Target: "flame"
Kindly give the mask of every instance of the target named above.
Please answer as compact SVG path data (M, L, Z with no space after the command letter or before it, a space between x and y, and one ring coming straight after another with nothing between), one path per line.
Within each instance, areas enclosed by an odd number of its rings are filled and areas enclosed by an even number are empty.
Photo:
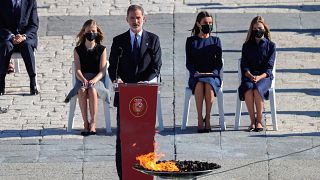
M137 159L140 163L140 165L146 169L156 171L160 171L175 172L179 171L179 168L177 167L175 162L171 161L161 162L157 163L157 161L161 158L165 156L163 153L158 154L155 152L150 152L150 153L136 157L136 161Z

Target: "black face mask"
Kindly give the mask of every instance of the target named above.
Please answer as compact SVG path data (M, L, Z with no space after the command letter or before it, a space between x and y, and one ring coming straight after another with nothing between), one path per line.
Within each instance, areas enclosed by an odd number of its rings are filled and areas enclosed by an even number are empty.
M91 33L87 32L89 33L85 33L85 36L88 41L92 41L95 40L98 35L97 33Z
M212 30L212 25L205 24L207 25L201 25L201 31L205 34L207 34L211 32Z
M254 30L252 31L254 36L257 38L262 38L263 34L264 36L265 30L263 29L257 29L259 30Z

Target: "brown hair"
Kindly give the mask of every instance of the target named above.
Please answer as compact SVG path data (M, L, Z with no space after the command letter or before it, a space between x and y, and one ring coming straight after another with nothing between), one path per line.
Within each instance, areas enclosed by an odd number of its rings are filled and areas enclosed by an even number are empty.
M137 10L140 10L143 16L144 16L144 8L143 10L142 6L136 5L130 5L127 10L127 16L129 16L129 13L132 11L133 12Z
M86 28L91 26L92 25L96 26L97 28L97 32L98 34L95 40L96 43L101 44L101 43L104 38L104 34L99 26L96 21L95 21L91 19L90 19L86 21L83 25L80 31L77 35L77 38L78 40L76 44L78 46L83 43L85 43L85 41L86 39L84 35L85 31Z
M255 40L255 37L252 31L253 31L253 28L254 24L258 23L262 23L264 27L265 30L264 37L271 41L271 37L270 30L266 22L262 16L256 16L251 22L247 35L246 40L246 42L253 40Z
M198 26L197 25L197 21L199 24L201 20L206 17L211 17L212 21L213 19L213 18L211 14L206 11L203 11L199 12L197 16L196 21L193 28L192 27L191 32L192 30L191 35L198 35L200 32L200 30Z

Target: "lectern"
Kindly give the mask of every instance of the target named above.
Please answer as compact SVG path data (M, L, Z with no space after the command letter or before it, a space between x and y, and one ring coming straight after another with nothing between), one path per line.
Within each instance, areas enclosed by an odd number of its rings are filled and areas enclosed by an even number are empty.
M145 180L152 180L153 177L143 174L133 169L133 165L138 162L136 159L137 156L149 153L154 151L155 122L156 120L157 93L158 85L156 84L119 84L120 108L120 129L122 164L122 176L124 180L130 180L134 179Z

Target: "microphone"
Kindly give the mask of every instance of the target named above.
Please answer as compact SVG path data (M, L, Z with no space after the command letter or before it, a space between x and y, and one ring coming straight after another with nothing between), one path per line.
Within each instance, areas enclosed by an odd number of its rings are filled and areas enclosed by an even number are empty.
M114 85L114 90L116 90L117 92L118 88L118 79L119 79L118 75L118 71L120 59L121 57L122 59L123 49L120 45L118 48L117 66L116 67L116 83Z

